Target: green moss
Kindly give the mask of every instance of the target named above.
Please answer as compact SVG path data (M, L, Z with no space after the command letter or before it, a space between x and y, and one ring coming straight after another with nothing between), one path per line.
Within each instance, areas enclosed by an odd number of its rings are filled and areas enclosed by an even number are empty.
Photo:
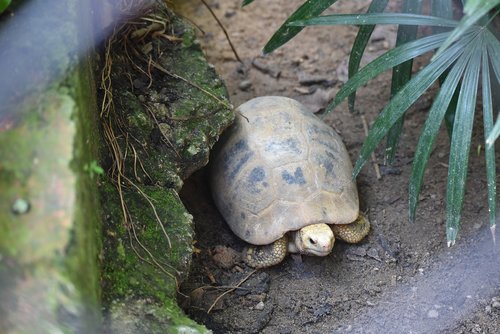
M112 52L114 71L112 79L114 101L114 118L110 119L121 152L126 152L123 163L125 176L136 185L122 181L122 196L130 220L124 221L120 198L110 180L103 181L100 191L105 200L104 207L103 298L106 309L111 314L106 322L111 331L120 332L122 328L120 324L133 323L137 332L162 333L166 331L174 333L205 332L204 327L197 326L182 313L175 301L178 283L187 272L191 260L193 236L192 218L176 194L182 185L182 180L207 163L210 149L222 131L231 123L234 116L227 100L226 88L213 69L205 60L191 28L174 17L168 16L165 21L171 20L170 31L184 31L182 44L168 43L164 39L145 37L140 43L151 43L153 60L168 71L186 79L181 80L153 68L143 72L137 71L123 55L125 43L118 43L113 46ZM147 88L143 88L150 78L143 75L150 70L152 80ZM161 57L155 58L155 50L161 50ZM144 312L151 321L142 321ZM151 204L153 204L161 223L159 223ZM143 64L143 60L137 59L135 64Z
M88 142L82 128L77 125L80 118L79 110L96 110L88 100L79 106L77 94L66 89L50 89L35 102L31 101L24 109L24 117L15 128L0 133L0 154L2 161L0 168L0 186L3 190L0 195L0 257L6 258L17 267L19 276L9 279L22 281L22 285L17 285L13 293L29 297L29 303L33 303L32 323L20 322L23 331L29 332L35 327L43 331L71 331L77 326L90 329L97 327L99 316L99 279L97 257L100 249L98 223L98 204L95 194L96 185L89 180L88 174L71 168L72 161L81 157L83 151L76 148L79 142ZM20 198L28 204L28 209L17 214L7 207ZM25 316L23 312L16 313L13 307L9 319ZM79 72L75 70L67 75L81 81Z

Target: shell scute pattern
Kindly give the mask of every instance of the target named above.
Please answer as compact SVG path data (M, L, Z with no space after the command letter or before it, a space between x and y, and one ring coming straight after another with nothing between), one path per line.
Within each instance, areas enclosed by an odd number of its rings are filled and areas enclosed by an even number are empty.
M300 229L305 226L321 222L332 224L348 224L358 217L358 200L356 187L351 179L352 167L348 154L340 138L334 130L320 120L299 103L291 99L280 97L261 97L249 101L239 107L235 123L229 131L229 134L212 161L212 190L214 199L222 214L232 229L239 237L252 244L263 245L273 242L289 231ZM227 202L233 203L228 207Z

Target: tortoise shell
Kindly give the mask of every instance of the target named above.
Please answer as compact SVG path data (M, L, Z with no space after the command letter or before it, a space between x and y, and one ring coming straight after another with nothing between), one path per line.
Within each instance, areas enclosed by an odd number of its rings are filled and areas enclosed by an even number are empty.
M318 223L337 224L347 224L353 222L358 216L359 207L357 189L352 179L352 165L347 151L339 135L329 126L295 100L283 97L268 96L255 98L243 104L237 109L235 122L226 132L217 147L211 161L211 187L215 204L234 233L247 242L256 245L265 245L271 243L290 231L298 230L305 226Z

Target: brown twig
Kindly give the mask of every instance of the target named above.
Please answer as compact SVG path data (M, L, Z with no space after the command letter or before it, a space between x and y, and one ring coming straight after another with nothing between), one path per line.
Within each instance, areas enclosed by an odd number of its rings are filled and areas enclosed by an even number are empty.
M374 168L377 180L379 180L382 178L380 173L380 169L378 164L376 160L376 157L374 152L372 152L371 155L371 161ZM366 138L368 135L368 125L366 119L364 115L361 115L361 119L362 121L363 127L365 134Z
M222 297L238 288L249 278L258 270L256 269L252 271L240 281L237 285L226 291L217 297L216 299L210 307L207 312L207 314L210 313L213 308Z
M200 0L209 11L220 27L225 35L228 42L236 58L239 62L243 64L243 63L236 50L226 30L222 24L222 23L218 18L215 13L211 8L206 2L205 0Z

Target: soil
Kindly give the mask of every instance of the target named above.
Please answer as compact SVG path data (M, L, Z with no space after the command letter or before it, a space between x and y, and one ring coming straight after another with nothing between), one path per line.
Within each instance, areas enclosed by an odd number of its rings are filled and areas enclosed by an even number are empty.
M191 317L218 333L500 333L500 258L489 229L484 156L480 146L484 138L479 126L474 133L461 230L455 246L447 248L445 232L446 185L449 143L444 126L431 156L421 195L415 224L409 223L407 186L415 147L435 90L422 97L407 113L400 146L393 166L383 166L383 147L379 148L375 156L382 177L378 180L373 164L367 164L357 178L362 212L366 212L372 224L372 231L362 243L354 245L338 242L328 257L289 256L280 265L254 272L241 261L241 252L245 246L229 229L212 202L207 182L208 172L202 169L185 182L181 196L196 223L196 251L189 278L183 283L179 303ZM258 1L242 9L238 0L207 1L226 28L243 64L237 62L224 35L205 7L195 0L184 2L179 11L205 30L201 43L209 60L226 82L232 102L237 105L256 96L281 95L295 98L314 111L323 109L346 79L348 55L357 30L353 27L318 27L306 29L285 46L263 58L260 51L275 30L303 1L299 0ZM356 112L350 113L345 102L324 120L340 133L353 160L357 158L364 139L363 116L370 126L389 98L390 73L384 73L358 92ZM363 65L393 46L397 27L376 28L364 58ZM326 12L365 12L369 1L341 1ZM417 68L426 60L419 60L413 66Z

